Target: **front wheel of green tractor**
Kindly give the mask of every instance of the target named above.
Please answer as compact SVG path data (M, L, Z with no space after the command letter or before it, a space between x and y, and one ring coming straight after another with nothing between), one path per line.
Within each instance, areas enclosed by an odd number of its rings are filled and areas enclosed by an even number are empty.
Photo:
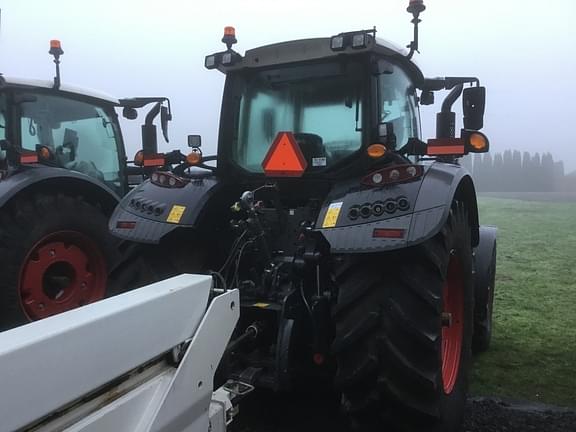
M473 326L473 303L472 256L469 225L466 210L455 202L447 222L439 234L421 245L397 252L358 257L337 279L339 286L338 302L333 311L336 329L333 351L337 360L336 386L342 391L342 408L350 420L351 429L357 431L384 431L389 425L400 431L456 431L461 421L467 392L467 381L471 358L471 342Z
M108 232L106 215L97 207L80 198L61 195L38 194L32 197L20 199L0 211L0 264L2 275L0 279L0 329L6 329L31 321L40 319L102 299L108 294L107 271L117 257L115 242Z

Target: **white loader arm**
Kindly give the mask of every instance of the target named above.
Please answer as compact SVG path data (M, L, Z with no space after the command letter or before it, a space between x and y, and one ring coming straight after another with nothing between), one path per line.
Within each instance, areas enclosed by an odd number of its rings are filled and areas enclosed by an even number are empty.
M213 393L213 377L239 316L239 297L237 289L216 296L208 306L212 277L197 275L180 275L139 289L11 330L0 333L0 432L10 432L19 430L104 432L109 431L155 431L220 432L225 431L231 409L230 394L222 388Z

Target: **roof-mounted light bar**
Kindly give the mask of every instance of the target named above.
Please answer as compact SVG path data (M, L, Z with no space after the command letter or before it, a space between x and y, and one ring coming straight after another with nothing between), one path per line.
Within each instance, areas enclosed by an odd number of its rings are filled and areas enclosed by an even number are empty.
M376 28L369 30L363 30L351 32L341 33L330 38L330 48L334 51L344 51L346 48L359 49L365 48L369 45L370 37L375 38Z
M221 41L226 44L227 50L223 52L212 54L205 57L205 67L208 69L215 69L221 66L231 66L241 60L243 57L232 49L233 44L237 43L237 41L234 27L228 26L224 28L224 35Z

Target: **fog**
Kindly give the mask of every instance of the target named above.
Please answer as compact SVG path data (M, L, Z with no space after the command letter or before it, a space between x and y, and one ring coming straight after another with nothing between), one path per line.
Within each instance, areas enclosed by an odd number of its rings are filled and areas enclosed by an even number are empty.
M65 53L62 59L62 82L96 89L118 97L164 95L171 98L174 114L170 132L171 142L164 149L185 148L185 137L189 132L202 134L205 154L215 152L221 95L224 75L203 68L204 56L223 49L221 38L224 25L235 25L239 42L234 48L241 53L252 47L290 39L329 36L346 31L376 26L381 37L405 46L412 37L411 16L404 11L408 1L386 1L340 2L323 0L282 2L267 0L222 1L202 4L189 1L131 1L3 0L0 39L0 72L7 76L52 79L55 68L47 52L49 39L60 38ZM427 0L421 23L420 52L414 58L427 76L476 75L487 88L487 103L484 132L490 137L493 152L511 149L534 152L551 152L555 160L564 160L567 173L576 169L576 139L574 135L576 88L573 81L576 76L576 31L571 27L576 18L576 3L572 0L552 0L542 2L447 0L437 1ZM433 136L435 107L422 109L424 138ZM139 147L137 128L127 128L129 155Z

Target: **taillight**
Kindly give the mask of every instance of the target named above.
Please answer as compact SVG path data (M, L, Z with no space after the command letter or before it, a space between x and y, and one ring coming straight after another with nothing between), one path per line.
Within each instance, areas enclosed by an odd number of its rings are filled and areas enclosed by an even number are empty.
M188 184L188 180L182 178L177 176L172 173L168 172L154 172L150 178L152 183L156 185L161 187L172 188L183 188Z
M413 165L407 164L405 165L398 165L378 170L371 173L364 177L361 182L362 184L370 186L381 186L412 181L416 180L424 175L424 168L419 165Z
M116 226L117 229L134 229L136 226L136 222L134 221L117 221Z
M385 228L374 228L372 238L381 238L400 239L404 238L405 234L405 229Z

